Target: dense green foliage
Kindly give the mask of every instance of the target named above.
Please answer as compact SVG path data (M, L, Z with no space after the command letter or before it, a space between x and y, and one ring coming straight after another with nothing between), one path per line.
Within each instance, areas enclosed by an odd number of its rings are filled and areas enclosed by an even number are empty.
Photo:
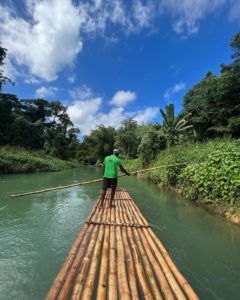
M194 128L200 141L208 138L212 138L224 136L228 136L237 138L240 137L240 53L240 33L238 33L232 38L231 46L234 52L232 56L234 61L228 65L222 65L221 75L217 76L210 72L208 72L204 79L191 88L184 97L184 113L191 113L190 121Z
M98 161L103 161L104 157L112 153L112 151L114 147L116 131L113 127L106 127L102 125L101 125L96 128L96 129L92 131L90 135L86 135L84 138L83 142L78 146L77 155L77 159L86 163L94 164Z
M72 123L66 112L66 108L57 101L51 102L41 99L20 100L15 95L0 93L0 113L1 117L0 122L0 145L7 145L5 144L24 147L30 149L44 149L46 153L64 159L74 158L78 143L77 139L78 129L74 128Z
M167 186L171 185L175 186L182 191L185 195L193 200L201 198L204 202L219 203L224 206L231 207L240 208L240 140L215 140L207 143L200 143L175 146L168 150L162 151L151 166L154 167L163 165L180 164L180 165L162 168L146 173L145 177L162 186ZM138 160L125 162L126 168L130 167L132 171L136 170L141 168Z
M20 173L40 171L56 171L64 169L76 167L76 163L66 161L47 155L43 151L39 151L27 150L22 148L16 147L5 146L0 148L0 173Z
M160 125L154 124L152 124L149 128L145 135L144 135L138 148L139 156L139 158L142 163L144 167L148 166L156 157L158 153L162 150L166 148L167 142L166 136L164 135Z
M121 125L117 132L117 138L116 136L117 142L116 140L115 146L119 148L121 151L124 157L131 158L136 158L137 156L137 151L141 138L138 133L138 127L139 127L136 121L132 119L127 119L123 121L122 121Z
M209 202L222 204L228 203L232 205L236 204L240 206L240 140L229 143L224 143L216 146L214 150L208 154L206 158L199 163L193 163L186 167L179 178L179 186L181 190L194 200L200 197L203 197L205 202Z

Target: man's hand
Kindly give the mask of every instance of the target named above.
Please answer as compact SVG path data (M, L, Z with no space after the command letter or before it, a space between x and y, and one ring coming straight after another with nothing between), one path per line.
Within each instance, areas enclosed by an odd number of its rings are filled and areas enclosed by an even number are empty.
M119 165L120 170L124 173L125 173L125 175L129 176L132 174L128 172L127 172L122 165Z

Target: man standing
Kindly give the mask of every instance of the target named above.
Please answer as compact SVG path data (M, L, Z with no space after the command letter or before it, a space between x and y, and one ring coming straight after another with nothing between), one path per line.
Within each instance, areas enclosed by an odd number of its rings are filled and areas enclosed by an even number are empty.
M116 207L113 203L114 198L117 185L118 169L118 165L122 172L129 176L130 175L132 175L129 173L123 168L121 159L118 157L120 153L118 149L114 149L113 151L113 155L112 155L105 157L103 164L104 168L104 174L102 188L102 192L101 197L100 206L103 206L104 199L108 188L111 188L111 192L110 207Z

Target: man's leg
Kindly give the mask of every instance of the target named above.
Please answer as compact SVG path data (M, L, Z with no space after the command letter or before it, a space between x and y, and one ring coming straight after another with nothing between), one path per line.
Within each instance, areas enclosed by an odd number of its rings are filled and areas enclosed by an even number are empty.
M100 203L100 207L102 207L104 202L105 197L107 190L108 189L102 189L101 197L100 200L101 198Z
M100 199L100 207L104 206L103 205L106 194L109 184L109 179L104 177L103 180L102 187L102 191Z
M112 188L111 191L111 197L110 202L110 206L114 207L115 205L113 203L116 189Z
M110 205L111 207L115 207L115 205L113 204L115 193L117 186L117 178L113 178L111 182L111 192Z

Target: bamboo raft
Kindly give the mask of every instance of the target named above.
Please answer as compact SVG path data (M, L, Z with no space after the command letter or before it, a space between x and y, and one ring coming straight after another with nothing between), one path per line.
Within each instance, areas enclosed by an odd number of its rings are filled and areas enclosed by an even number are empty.
M111 300L120 299L126 300L131 299L162 299L172 300L176 299L185 300L189 299L194 300L199 299L187 281L179 271L173 262L168 253L160 241L153 232L148 223L125 189L117 189L115 197L116 208L109 208L109 203L110 193L108 190L104 204L104 208L99 207L99 199L93 208L81 231L77 237L71 249L67 258L48 293L45 300L64 299L95 299L102 300L107 299Z

